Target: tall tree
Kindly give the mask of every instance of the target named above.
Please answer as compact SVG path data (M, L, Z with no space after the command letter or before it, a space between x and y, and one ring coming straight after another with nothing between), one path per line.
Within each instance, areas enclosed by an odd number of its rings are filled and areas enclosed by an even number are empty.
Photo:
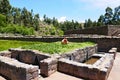
M39 20L40 22L39 18L39 14L36 14L34 17L34 27L37 32L39 28Z
M9 0L0 0L0 13L4 15L10 14L9 13L11 8L11 4L10 6Z
M97 26L101 26L104 25L104 17L105 16L101 15L98 20L97 25Z
M114 9L113 22L114 25L120 25L120 6L119 6Z
M112 8L108 7L107 7L105 11L106 11L105 16L104 14L105 18L104 16L104 21L106 25L111 24L112 24L113 13L112 10L113 12Z

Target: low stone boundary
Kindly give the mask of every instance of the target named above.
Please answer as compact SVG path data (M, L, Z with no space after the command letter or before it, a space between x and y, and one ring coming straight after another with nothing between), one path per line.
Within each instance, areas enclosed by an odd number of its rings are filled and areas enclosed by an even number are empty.
M89 59L93 54L97 53L97 43L96 45L88 47L81 49L77 49L71 52L66 53L61 55L62 58L64 58L75 61L79 62L83 62L85 60Z
M108 55L110 54L106 55L103 63L102 63L98 66L80 63L70 60L66 59L60 59L58 62L58 71L62 72L75 76L80 77L85 79L94 80L107 80L107 78L112 67L114 59L113 60L113 55Z
M38 80L38 66L34 66L22 63L14 59L13 59L6 57L0 56L0 74L6 77L11 80Z
M11 53L11 57L16 59L20 61L21 62L29 64L38 65L40 65L40 61L51 57L49 54L45 54L40 52L36 50L32 50L20 49L9 49L9 50Z
M41 75L45 76L49 76L55 72L57 71L57 61L58 63L57 59L53 58L47 58L49 59L44 59L44 60L40 62Z
M1 51L0 54L0 56L8 57L11 58L11 52L9 51Z

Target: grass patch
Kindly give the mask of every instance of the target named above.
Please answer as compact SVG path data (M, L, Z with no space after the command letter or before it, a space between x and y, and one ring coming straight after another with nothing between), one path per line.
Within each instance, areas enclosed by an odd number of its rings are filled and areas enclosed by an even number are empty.
M77 43L73 42L68 42L70 43L66 45L62 45L61 42L54 42L50 43L44 43L31 45L27 46L24 46L21 48L26 49L33 49L41 51L45 53L54 54L55 53L59 54L67 52L72 51L75 49L80 48L84 48L88 46L91 46L96 45L94 43L90 42Z
M66 45L62 45L61 42L53 42L49 43L39 42L26 41L22 41L10 40L0 40L0 51L7 50L10 48L16 48L20 47L24 49L29 49L38 50L42 52L52 54L56 53L59 54L71 51L78 48L84 48L88 46L92 46L96 43L88 42L84 42L80 43L79 41L79 43L73 42L68 42L70 43Z
M42 42L35 42L23 41L9 40L0 40L0 51L7 50L10 48L16 48L21 47L27 45L40 44Z

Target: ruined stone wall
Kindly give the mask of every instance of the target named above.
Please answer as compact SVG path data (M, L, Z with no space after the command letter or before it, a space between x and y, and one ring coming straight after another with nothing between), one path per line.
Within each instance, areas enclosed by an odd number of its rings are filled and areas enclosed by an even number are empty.
M108 35L108 26L105 26L101 27L97 27L85 29L79 30L70 30L65 32L65 35L74 34L93 34L104 35Z
M120 36L119 33L120 35L120 25L112 25L108 26L108 35L111 36Z
M40 52L36 50L32 50L18 49L12 49L8 50L11 52L11 57L16 59L20 61L21 62L29 64L38 65L40 65L40 61L50 57L52 57L48 54L40 53Z
M81 49L77 49L75 50L61 55L62 58L66 58L67 59L79 62L83 62L85 60L89 58L94 54L97 53L97 45L89 47L88 47Z
M86 64L76 62L71 60L65 59L60 59L58 62L58 71L66 73L74 76L78 77L82 78L81 77L85 79L94 80L107 80L107 78L111 69L113 65L113 61L114 61L113 55L109 55L105 56L105 57L104 61L100 61L99 66L93 65L95 66Z
M13 59L6 57L0 56L0 75L2 75L6 77L7 79L14 80L38 80L38 74L39 76L38 71L38 66L34 66L23 63L20 62L14 59Z
M40 65L41 75L45 76L49 76L55 72L57 71L57 66L58 60L55 58L47 58L49 59L45 59L40 62Z
M114 36L118 36L119 33L120 35L120 25L107 25L109 26L97 27L91 28L79 30L70 30L65 32L65 35L74 34L92 34L103 35Z
M11 52L9 51L1 51L0 54L0 56L8 57L11 58Z

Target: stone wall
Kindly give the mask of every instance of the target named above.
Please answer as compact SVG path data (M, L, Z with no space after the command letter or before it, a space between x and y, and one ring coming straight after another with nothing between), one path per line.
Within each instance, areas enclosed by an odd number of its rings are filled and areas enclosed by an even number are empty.
M57 62L58 62L56 58L47 58L49 59L44 59L44 60L40 62L41 75L45 76L49 76L55 72L57 71Z
M39 76L38 71L38 66L34 66L22 63L14 59L13 59L6 57L0 56L0 75L2 75L6 77L11 80L38 80L38 74Z
M11 53L11 57L16 59L20 61L21 62L29 64L38 65L40 65L40 61L51 57L51 56L47 54L41 53L39 51L35 50L31 50L19 49L9 49L9 50Z
M114 60L113 55L106 55L106 56L103 62L102 60L101 63L99 66L95 66L86 64L80 63L66 59L60 59L58 62L58 71L66 73L74 76L78 77L82 78L81 77L85 79L94 80L107 80L107 78L112 67L113 63Z
M8 57L11 58L11 52L9 51L1 51L0 54L0 56Z
M64 58L75 61L79 62L83 62L85 60L89 58L94 54L97 53L97 45L89 47L88 47L81 49L77 49L71 52L66 53L61 55L62 58Z
M120 25L115 25L117 26L113 25L110 25L112 26L108 26L108 35L111 36L119 36L120 37L119 33L120 35Z
M82 35L84 36L77 36L71 37L67 36L69 37L66 36L68 40L68 41L73 42L82 42L89 41L94 42L98 44L98 51L103 52L108 52L108 49L109 51L112 47L116 47L118 50L119 52L120 50L120 44L119 46L120 42L120 37L105 36L100 35L86 36ZM35 38L31 37L33 38L23 37L0 37L0 39L9 40L15 40L30 41L36 41L49 42L53 42L60 41L65 37L51 37L39 38Z
M82 29L78 30L70 30L65 32L65 35L72 34L93 34L104 35L108 35L108 27L106 26L102 26L104 27L97 27L85 29L80 30Z
M118 36L120 33L120 25L107 25L109 26L97 27L91 28L79 30L70 30L65 32L65 35L74 34L92 34L103 35L114 36Z

